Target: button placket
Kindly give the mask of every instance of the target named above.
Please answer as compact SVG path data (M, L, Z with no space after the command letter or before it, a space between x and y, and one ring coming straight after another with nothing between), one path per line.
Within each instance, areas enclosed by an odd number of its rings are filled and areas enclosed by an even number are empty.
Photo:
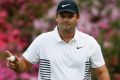
M68 66L70 66L72 63L73 54L72 51L73 53L72 49L73 43L71 42L69 43L64 43L64 49L63 47L64 53L65 61Z
M68 44L67 45L67 53L68 59L70 63L69 64L71 63L73 53L72 52L72 44L70 43Z

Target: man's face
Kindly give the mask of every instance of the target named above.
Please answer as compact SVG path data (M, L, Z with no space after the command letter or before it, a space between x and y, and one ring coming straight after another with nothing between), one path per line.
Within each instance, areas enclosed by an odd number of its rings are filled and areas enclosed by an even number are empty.
M67 12L63 12L59 13L56 17L56 20L58 24L58 28L64 30L73 30L77 27L76 26L79 19L79 15L73 13Z

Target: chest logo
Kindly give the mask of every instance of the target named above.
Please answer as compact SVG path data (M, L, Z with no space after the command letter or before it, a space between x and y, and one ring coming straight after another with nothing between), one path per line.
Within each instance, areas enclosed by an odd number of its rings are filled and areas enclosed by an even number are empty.
M76 49L84 48L83 47L83 46L77 46Z

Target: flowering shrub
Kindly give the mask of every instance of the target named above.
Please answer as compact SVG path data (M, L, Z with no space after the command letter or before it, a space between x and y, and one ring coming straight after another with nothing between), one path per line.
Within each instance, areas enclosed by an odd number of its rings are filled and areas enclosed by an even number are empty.
M26 49L34 38L33 36L36 36L36 32L34 28L33 21L37 19L42 17L45 13L46 14L50 7L52 7L53 3L52 1L48 0L0 0L0 51L4 51L7 50L11 51L14 55L22 55L21 53ZM37 80L37 76L38 70L36 66L33 66L34 71L32 70L29 71L24 73L20 74L14 72L8 68L6 66L4 61L0 61L1 65L0 66L1 71L0 72L0 80ZM39 25L42 26L47 26L45 25ZM40 30L38 31L42 32L42 30Z
M0 0L0 51L9 50L16 55L21 55L22 52L24 52L31 42L35 37L43 32L45 32L49 31L53 29L56 23L55 21L55 17L56 3L61 0ZM80 7L80 19L77 28L80 30L93 36L97 39L100 44L102 48L103 54L105 57L106 62L110 72L112 80L119 80L120 78L120 67L119 60L120 54L119 56L120 50L120 34L120 6L119 0L77 0ZM18 74L12 71L6 67L5 62L1 61L0 60L1 65L0 66L1 71L0 74L0 80L37 80L37 74L38 72L37 65L34 65L32 69L30 71L20 74ZM6 73L6 75L3 74Z
M120 58L119 60L120 56L120 48L119 50L120 46L120 13L119 15L120 11L119 0L112 0L100 1L90 0L88 1L78 1L80 4L81 9L80 10L81 18L79 23L78 28L79 29L95 37L100 44L102 48L102 51L106 61L109 71L111 75L111 80L119 80L120 78L120 63L119 65Z

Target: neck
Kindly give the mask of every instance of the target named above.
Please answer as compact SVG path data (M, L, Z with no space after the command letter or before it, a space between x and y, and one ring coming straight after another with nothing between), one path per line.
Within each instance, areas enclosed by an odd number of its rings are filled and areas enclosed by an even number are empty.
M63 40L67 43L69 43L72 38L73 40L73 38L75 34L75 29L73 30L67 31L69 30L62 30L58 29L59 34L62 40Z

